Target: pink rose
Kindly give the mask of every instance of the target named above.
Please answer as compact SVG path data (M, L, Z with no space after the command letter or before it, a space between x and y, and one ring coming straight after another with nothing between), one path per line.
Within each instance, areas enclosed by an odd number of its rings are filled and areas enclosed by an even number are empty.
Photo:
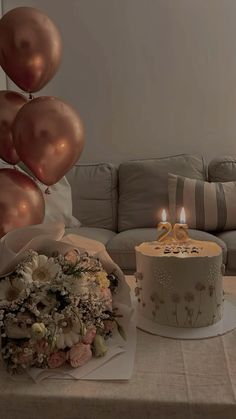
M65 363L66 359L66 353L62 351L57 351L59 352L52 353L49 357L47 361L48 363L49 368L58 368L62 366Z
M92 352L89 344L78 343L71 348L69 352L69 359L70 363L73 368L78 368L76 367L82 366L88 362L92 357Z
M17 359L18 363L22 365L22 364L26 366L29 366L31 363L33 359L33 355L32 350L30 350L27 352L26 352L23 350L18 354Z
M93 341L96 334L96 328L97 327L93 326L89 328L84 336L83 335L82 342L85 344L92 344Z
M49 346L49 345L46 339L40 339L35 342L35 349L37 353L43 354L48 353L50 349Z
M75 265L78 261L78 254L75 250L71 250L66 253L64 257L66 261L73 265Z

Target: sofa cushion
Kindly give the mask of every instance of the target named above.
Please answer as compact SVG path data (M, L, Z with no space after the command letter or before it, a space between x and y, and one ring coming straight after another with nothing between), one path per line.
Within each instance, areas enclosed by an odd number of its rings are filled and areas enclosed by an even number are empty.
M103 228L111 230L117 230L117 170L114 165L106 163L99 164L83 164L74 166L67 176L72 188L73 213L81 222L83 226Z
M200 179L204 180L206 178L205 167L203 160L193 156L185 155L174 156L157 159L133 161L122 163L119 168L119 195L118 218L118 231L123 231L128 229L137 228L155 227L158 220L157 214L164 208L168 208L168 172L196 179Z
M217 237L224 242L227 247L227 259L226 274L229 275L236 275L236 232L235 230L233 231L222 232L218 234L217 233Z
M208 177L209 181L222 182L232 181L236 181L236 157L227 156L219 158L216 158L211 161L208 166Z
M181 207L185 207L187 223L190 228L194 228L206 231L219 231L236 229L236 219L235 215L236 211L236 182L208 182L200 180L190 179L185 177L169 174L169 183L168 187L169 191L169 200L170 218L173 223L178 222L180 218Z
M95 240L96 240L102 243L106 246L109 241L110 240L117 234L112 231L107 229L89 227L85 227L81 226L83 227L68 228L65 230L66 234L77 234L81 236Z
M107 246L107 250L110 255L115 262L127 273L131 273L135 271L136 267L135 250L135 246L145 241L151 241L156 240L157 236L157 228L141 228L137 229L127 230L117 234L108 242ZM227 251L225 243L217 237L211 234L197 230L189 230L189 234L193 239L200 240L213 241L220 245L223 251L223 258L224 264L226 261Z

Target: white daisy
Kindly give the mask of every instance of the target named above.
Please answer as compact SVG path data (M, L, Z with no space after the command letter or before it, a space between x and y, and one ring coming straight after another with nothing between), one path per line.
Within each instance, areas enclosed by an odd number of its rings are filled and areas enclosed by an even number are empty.
M80 338L81 326L79 322L73 322L69 319L70 320L63 320L61 327L61 333L57 336L56 341L56 345L58 349L63 349L67 347L71 347L75 344L79 342Z
M59 267L54 261L53 258L48 258L47 256L43 255L34 255L31 261L26 264L25 265L23 269L20 273L22 274L24 280L28 282L36 281L41 282L49 282L53 280L56 276L60 268Z
M89 294L89 290L91 286L91 282L89 278L89 277L82 273L80 277L75 279L74 277L68 277L70 278L64 280L63 283L63 284L67 290L68 290L75 295L82 296L87 295Z
M10 279L8 278L0 281L0 306L3 305L7 304L8 305L16 302L25 296L26 291L24 282L19 278L15 277L17 278Z

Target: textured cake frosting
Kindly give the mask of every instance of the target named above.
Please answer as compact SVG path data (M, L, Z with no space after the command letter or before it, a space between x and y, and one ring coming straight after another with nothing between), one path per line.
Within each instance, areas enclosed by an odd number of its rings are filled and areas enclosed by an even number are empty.
M135 294L138 300L138 311L144 317L160 324L179 327L199 327L208 326L220 321L222 316L223 304L222 269L222 250L215 242L189 240L183 243L173 241L161 243L157 241L151 242L147 242L135 247L137 272L135 273L137 285L136 283Z

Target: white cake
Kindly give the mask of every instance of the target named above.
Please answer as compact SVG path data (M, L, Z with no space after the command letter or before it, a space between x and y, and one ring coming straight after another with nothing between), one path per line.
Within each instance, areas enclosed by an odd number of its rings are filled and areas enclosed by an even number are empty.
M188 240L186 243L168 242L161 243L157 241L143 243L135 248L136 254L136 261L137 271L135 275L137 284L135 290L135 294L138 300L138 311L142 316L159 324L180 327L201 327L211 325L221 320L223 307L222 266L222 250L216 243L203 241Z

